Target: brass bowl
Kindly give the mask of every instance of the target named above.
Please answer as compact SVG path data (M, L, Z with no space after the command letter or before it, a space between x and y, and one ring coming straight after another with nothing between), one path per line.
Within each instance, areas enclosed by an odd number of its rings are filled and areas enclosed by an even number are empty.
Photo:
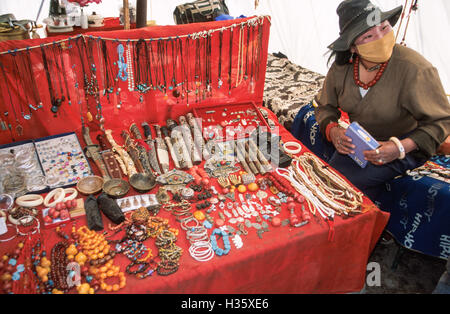
M148 192L150 190L156 185L156 181L154 177L146 174L140 173L136 173L131 176L129 180L130 184L137 192L142 193Z
M130 186L128 182L124 180L120 179L113 179L106 181L103 185L103 191L107 194L112 198L121 198L125 196L128 193Z
M95 194L101 191L104 183L104 179L102 177L96 176L90 176L82 178L77 184L76 187L79 192L83 194L88 195Z

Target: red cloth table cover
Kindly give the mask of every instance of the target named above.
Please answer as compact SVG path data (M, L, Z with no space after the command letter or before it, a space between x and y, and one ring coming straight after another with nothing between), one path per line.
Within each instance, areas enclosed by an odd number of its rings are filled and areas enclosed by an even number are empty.
M264 293L345 293L359 291L364 287L367 261L389 218L389 214L378 209L364 196L364 205L370 208L367 212L351 218L343 219L339 215L335 217L335 236L332 242L328 242L328 224L321 218L317 221L313 216L308 224L299 228L287 226L274 227L269 224L269 232L264 232L262 240L258 237L254 228L250 228L248 236L242 236L244 246L237 250L232 242L229 255L217 256L207 262L197 262L188 254L189 245L185 233L169 212L162 210L157 215L169 219L171 227L177 227L180 231L177 243L183 250L179 271L166 277L155 274L142 280L127 274L127 286L118 293L172 293L189 294L212 293L247 293L251 294ZM61 240L53 229L42 229L42 236L48 255L54 244ZM12 250L20 239L0 244L0 256ZM124 271L129 262L122 254L115 257L115 262ZM280 126L280 134L284 141L296 140L289 132ZM153 239L149 239L144 242L156 254L157 250ZM84 216L74 220L78 228L87 223ZM290 216L284 204L282 212L279 216L282 220ZM108 230L109 220L103 215L105 230ZM72 223L62 229L70 234ZM112 238L119 239L123 236L123 231ZM270 118L276 119L275 115L270 112ZM303 146L302 153L309 150ZM218 189L217 180L212 180ZM148 193L157 193L156 188ZM128 195L137 194L132 191Z

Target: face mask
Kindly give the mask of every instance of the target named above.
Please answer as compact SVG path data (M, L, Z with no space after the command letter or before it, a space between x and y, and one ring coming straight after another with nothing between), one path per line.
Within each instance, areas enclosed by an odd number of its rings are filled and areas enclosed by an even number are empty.
M385 62L390 59L392 54L395 43L394 31L392 30L380 39L367 43L356 46L359 54L362 58L368 61L376 63L381 63Z

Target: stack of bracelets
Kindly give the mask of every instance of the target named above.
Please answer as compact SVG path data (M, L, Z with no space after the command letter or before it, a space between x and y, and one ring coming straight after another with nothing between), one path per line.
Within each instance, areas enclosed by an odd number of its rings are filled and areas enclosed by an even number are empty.
M166 276L174 273L178 270L179 266L179 260L181 257L182 251L183 250L174 243L177 239L176 235L172 232L168 230L165 230L157 236L155 243L158 249L158 255L161 259L161 261L158 265L156 270L159 275Z
M199 226L191 228L187 231L187 238L191 245L189 249L189 254L190 252L191 257L200 262L205 262L211 260L214 256L214 252L212 248L206 228L202 226Z

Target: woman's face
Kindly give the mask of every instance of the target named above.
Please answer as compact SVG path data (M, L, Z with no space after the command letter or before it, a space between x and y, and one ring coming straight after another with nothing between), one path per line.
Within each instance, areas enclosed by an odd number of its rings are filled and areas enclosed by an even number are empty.
M354 45L359 45L368 43L379 39L383 37L392 30L392 28L388 20L385 21L378 25L373 27L363 34L361 35L355 40Z

